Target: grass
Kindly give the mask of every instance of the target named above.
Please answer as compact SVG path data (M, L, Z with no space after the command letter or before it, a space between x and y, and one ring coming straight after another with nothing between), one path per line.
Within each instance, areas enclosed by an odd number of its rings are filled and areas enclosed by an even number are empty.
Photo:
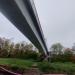
M68 62L64 63L58 62L51 63L45 62L43 62L39 64L39 68L42 72L47 73L61 73L74 74L75 75L75 63Z
M52 63L48 62L35 62L31 60L26 60L13 58L0 58L0 65L8 65L12 67L15 69L18 68L22 69L21 68L25 69L24 68L26 69L29 68L33 67L31 66L36 63L38 68L43 72L46 73L67 73L73 75L74 74L75 75L75 63L67 62L66 63L56 62ZM14 67L15 67L16 68L14 68Z
M22 68L30 68L34 63L34 62L29 60L25 60L13 58L0 58L0 65L6 65L13 66L14 68L14 66Z

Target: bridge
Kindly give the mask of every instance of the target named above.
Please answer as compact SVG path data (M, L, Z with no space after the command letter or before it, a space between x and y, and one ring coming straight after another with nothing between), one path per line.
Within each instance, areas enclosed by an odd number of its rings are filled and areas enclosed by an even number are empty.
M16 26L16 28L17 28L32 42L39 50L41 52L45 54L46 55L48 55L48 51L47 47L43 33L40 23L37 13L34 2L32 1L34 0L0 0L0 13L1 11L3 15L4 14L11 23L14 23L12 24Z

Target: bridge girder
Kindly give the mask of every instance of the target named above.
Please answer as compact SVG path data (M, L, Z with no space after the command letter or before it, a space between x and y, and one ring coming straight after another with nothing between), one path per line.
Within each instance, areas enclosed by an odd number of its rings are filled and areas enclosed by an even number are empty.
M12 25L15 25L28 39L38 48L40 52L42 52L46 55L48 55L48 51L44 37L41 27L37 13L35 7L34 2L31 0L0 0L0 10L8 19L9 20L14 24Z

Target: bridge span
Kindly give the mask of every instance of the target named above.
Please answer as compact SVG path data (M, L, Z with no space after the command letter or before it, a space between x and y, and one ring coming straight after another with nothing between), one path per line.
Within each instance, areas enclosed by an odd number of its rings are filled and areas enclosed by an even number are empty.
M34 2L32 1L34 0L0 0L0 12L1 12L6 16L8 20L10 20L13 24L14 25L29 39L39 50L39 51L45 53L43 54L48 55L48 50L45 40L42 29L40 23L37 13Z

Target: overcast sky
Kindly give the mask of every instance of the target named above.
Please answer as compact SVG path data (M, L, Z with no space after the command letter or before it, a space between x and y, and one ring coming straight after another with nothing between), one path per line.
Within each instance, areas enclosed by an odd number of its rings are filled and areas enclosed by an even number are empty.
M43 32L47 42L48 48L54 43L60 42L60 43L66 47L71 47L75 41L75 0L34 0L35 4L38 14L42 29L43 29ZM0 13L0 36L12 39L12 40L17 42L21 41L25 41L29 42L27 38L22 35L22 33L17 30L4 16Z
M43 30L45 37L47 40L48 47L52 45L51 44L58 42L59 42L65 46L67 47L71 47L75 41L75 0L34 0L35 2L36 8L38 13L42 28L43 28Z
M19 42L25 41L29 43L30 42L17 28L4 16L1 12L0 14L0 37L4 37L7 38L16 43Z

